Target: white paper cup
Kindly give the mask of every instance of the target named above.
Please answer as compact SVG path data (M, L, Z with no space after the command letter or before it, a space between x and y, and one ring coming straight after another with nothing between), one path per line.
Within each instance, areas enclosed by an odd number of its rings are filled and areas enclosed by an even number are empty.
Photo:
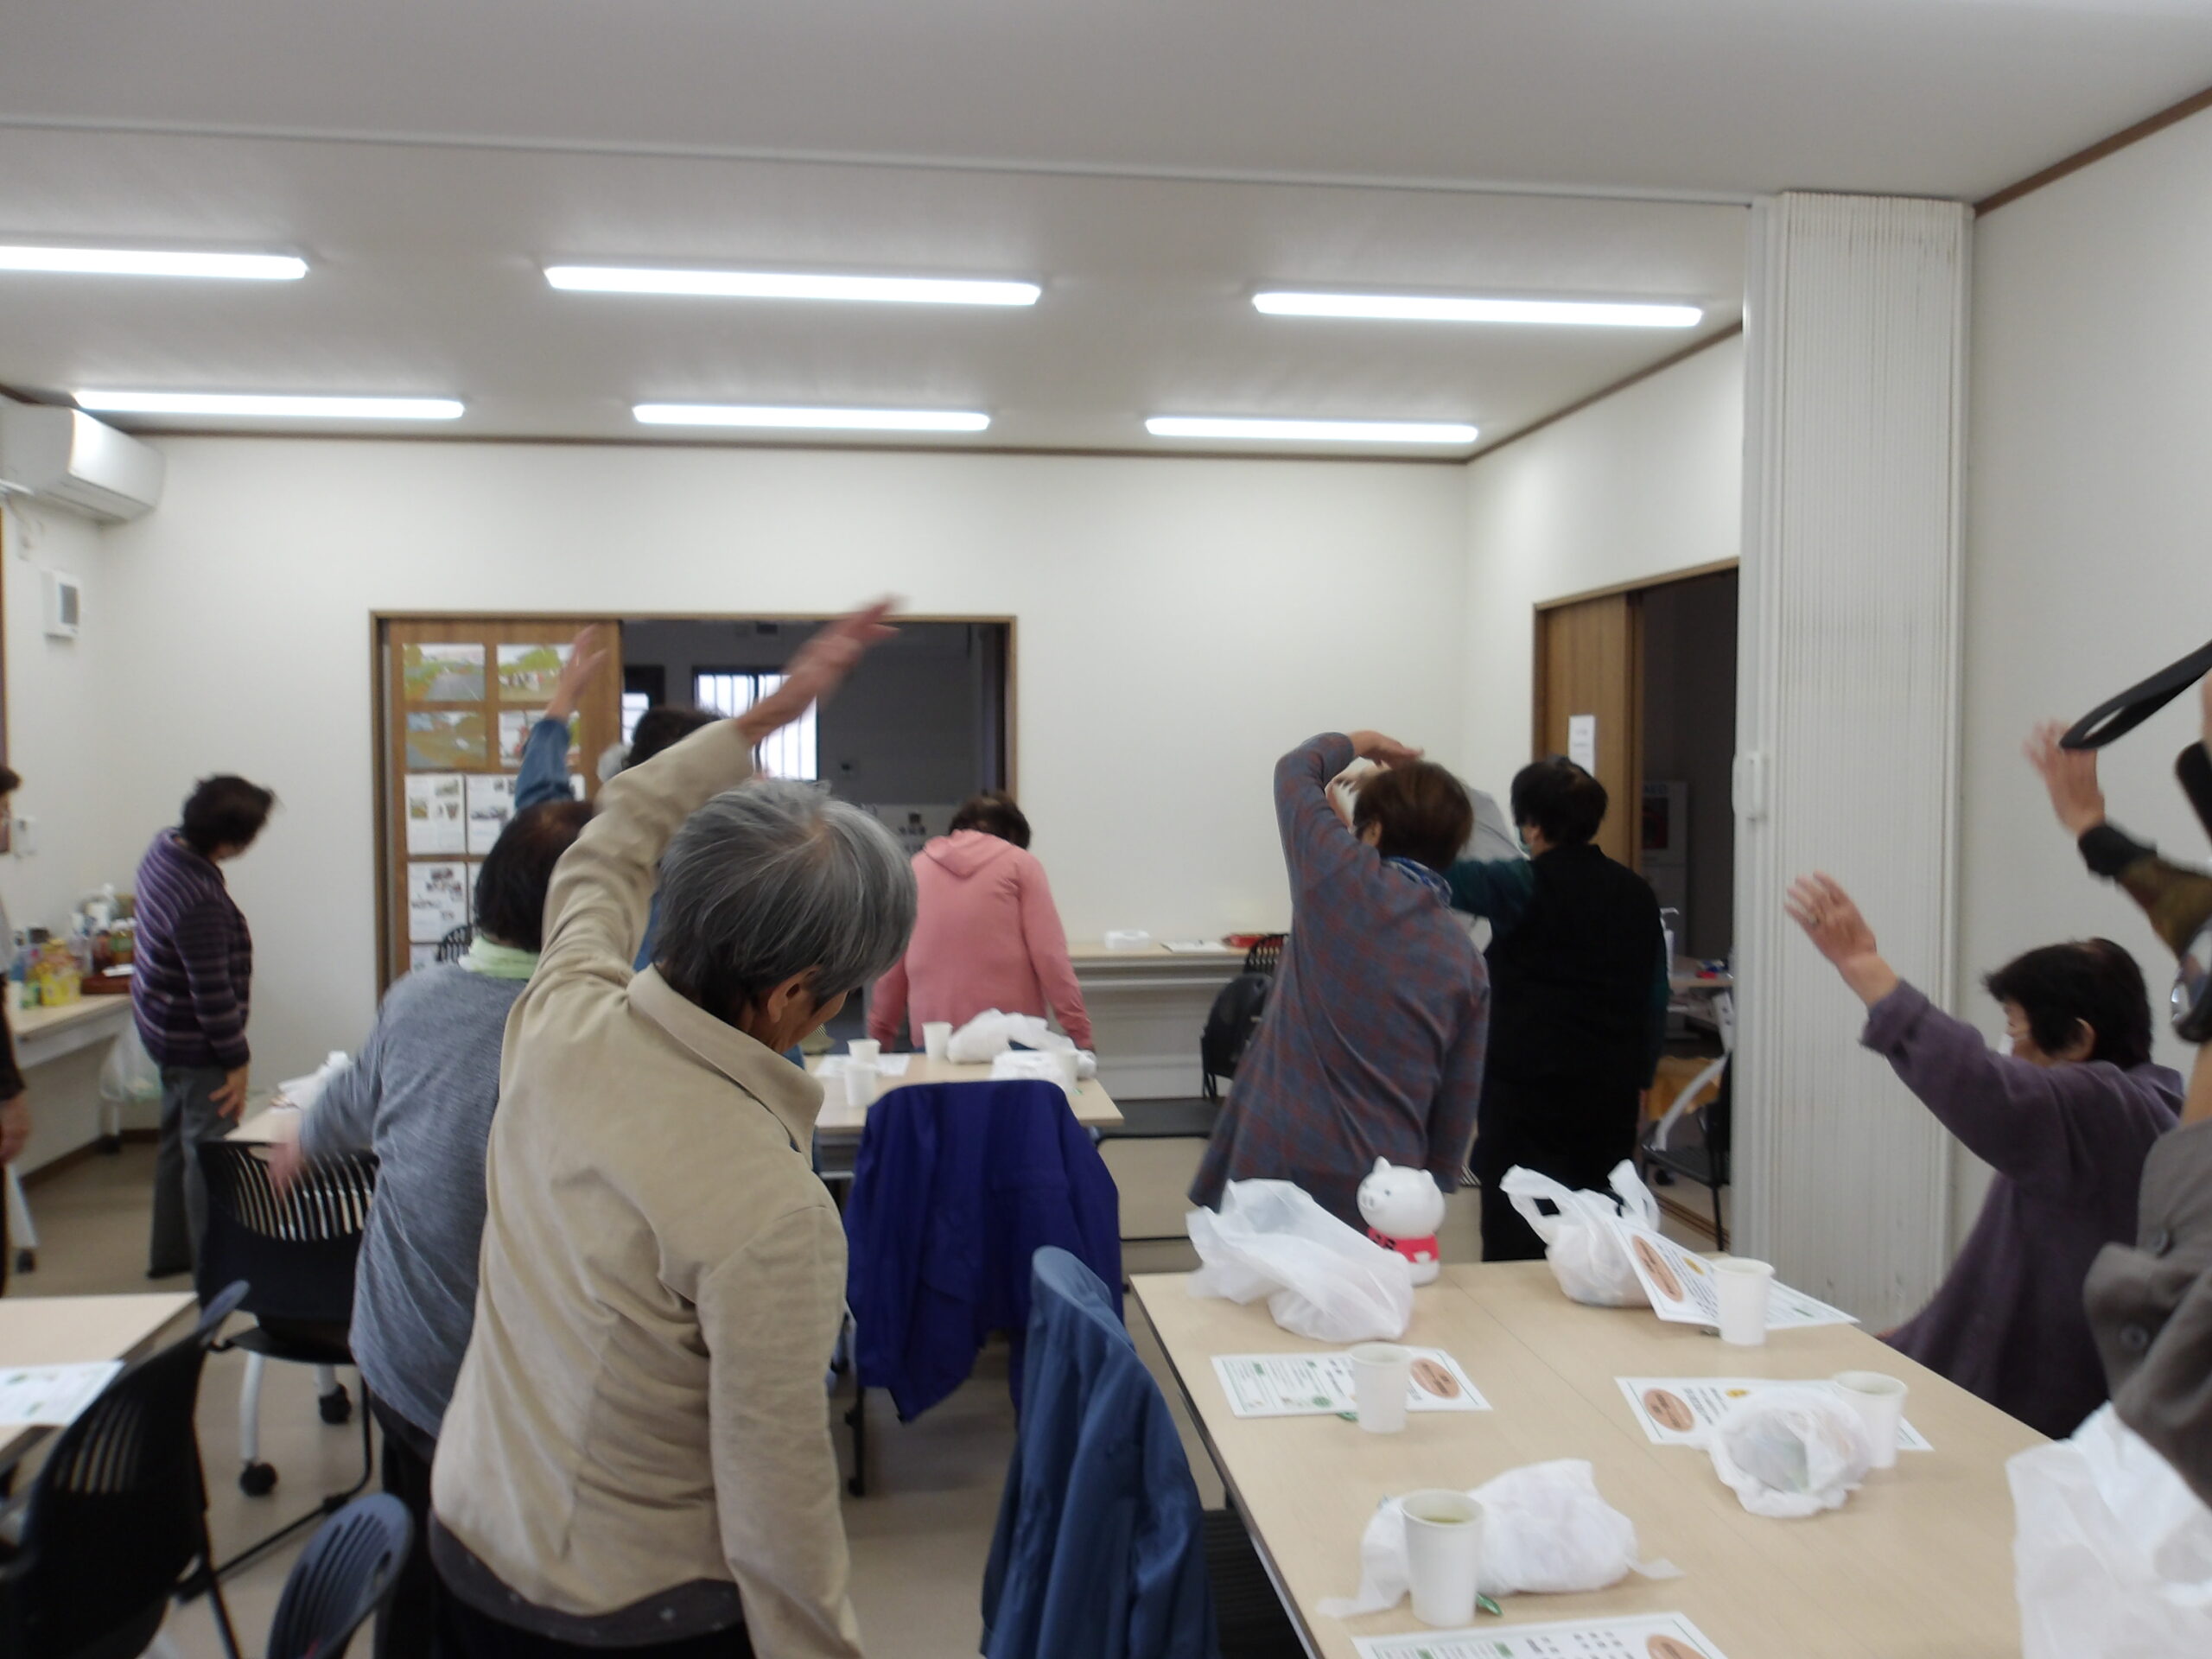
M848 1105L864 1109L871 1105L877 1096L880 1071L876 1064L850 1060L843 1071Z
M1385 1433L1401 1432L1406 1424L1412 1357L1408 1350L1395 1344L1367 1343L1349 1351L1354 1377L1357 1414L1360 1428L1370 1433Z
M1775 1269L1766 1262L1728 1256L1713 1262L1719 1313L1719 1334L1723 1341L1735 1345L1755 1346L1765 1344L1767 1310Z
M1472 1624L1481 1564L1484 1523L1484 1507L1463 1491L1437 1489L1412 1492L1400 1500L1404 1517L1413 1613L1424 1624L1439 1628L1462 1628Z
M1867 1432L1873 1468L1894 1468L1897 1458L1908 1386L1900 1379L1885 1374L1868 1371L1846 1371L1832 1379L1840 1395L1857 1414Z
M881 1046L880 1040L856 1039L849 1040L849 1058L852 1063L877 1065L880 1060Z
M944 1062L948 1058L950 1043L954 1029L952 1022L936 1021L925 1023L922 1027L926 1057L932 1062Z

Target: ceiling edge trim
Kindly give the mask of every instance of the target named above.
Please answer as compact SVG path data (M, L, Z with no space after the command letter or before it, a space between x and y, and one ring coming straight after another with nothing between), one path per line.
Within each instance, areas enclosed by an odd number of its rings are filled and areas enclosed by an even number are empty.
M1464 462L1470 467L1501 449L1629 389L1744 333L1744 322L1740 317L1727 326L1518 429L1494 442L1477 448Z
M1977 219L1988 214L2130 147L2212 107L2212 87L2209 87L2111 135L1973 204Z
M1154 167L748 147L503 137L466 134L410 134L347 130L0 114L0 130L101 133L142 136L727 162L1154 181L1610 200L1748 207L1758 200L1757 193L1433 177L1326 174L1230 168Z

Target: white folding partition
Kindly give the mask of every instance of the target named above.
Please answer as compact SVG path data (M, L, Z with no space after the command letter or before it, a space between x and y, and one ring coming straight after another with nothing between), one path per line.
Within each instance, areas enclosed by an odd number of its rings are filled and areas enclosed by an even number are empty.
M1948 1139L1877 1057L1859 1048L1860 1007L1782 911L1782 892L1796 873L1825 868L1859 897L1892 964L1942 1003L1951 989L1959 766L1961 495L1969 209L1947 202L1789 193L1755 210L1747 296L1748 369L1737 791L1738 1037L1734 1172L1738 1249L1773 1260L1784 1279L1851 1310L1878 1329L1917 1309L1948 1262Z

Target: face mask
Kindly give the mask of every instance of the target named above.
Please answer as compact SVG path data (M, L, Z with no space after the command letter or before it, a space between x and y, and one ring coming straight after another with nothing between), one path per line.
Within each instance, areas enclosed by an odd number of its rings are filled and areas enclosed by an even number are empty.
M1999 1039L1995 1046L1999 1054L2007 1058L2015 1056L2015 1040L2008 1032L2005 1036Z

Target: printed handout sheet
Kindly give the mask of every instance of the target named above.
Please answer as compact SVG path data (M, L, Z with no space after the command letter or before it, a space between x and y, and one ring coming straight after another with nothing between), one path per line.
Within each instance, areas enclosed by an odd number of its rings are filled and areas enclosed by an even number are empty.
M1661 1235L1613 1217L1608 1220L1660 1319L1666 1321L1718 1326L1719 1320L1718 1288L1710 1262ZM1772 1331L1858 1322L1853 1316L1777 1281L1770 1288L1766 1329Z
M0 1423L64 1427L72 1423L123 1368L120 1360L0 1368Z
M1454 1631L1422 1631L1357 1639L1354 1645L1362 1659L1726 1659L1724 1653L1680 1613L1659 1613L1538 1624L1494 1624Z
M1212 1363L1234 1414L1242 1418L1348 1414L1356 1409L1355 1383L1350 1355L1341 1351L1214 1357ZM1408 1411L1486 1411L1491 1407L1456 1361L1444 1350L1414 1347L1407 1402Z
M1829 1379L1688 1378L1620 1377L1616 1379L1640 1426L1655 1444L1700 1445L1702 1434L1714 1427L1741 1400L1760 1391L1777 1388L1813 1388L1840 1392ZM1907 1421L1901 1427L1898 1443L1902 1450L1932 1451L1931 1444Z

